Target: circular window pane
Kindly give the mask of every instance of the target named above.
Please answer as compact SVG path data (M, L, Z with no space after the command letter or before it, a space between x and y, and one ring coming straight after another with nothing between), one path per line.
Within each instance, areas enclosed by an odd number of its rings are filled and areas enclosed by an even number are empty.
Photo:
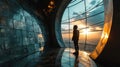
M74 45L72 40L73 32L73 26L76 25L78 26L79 34L80 35L79 38L79 43L78 41L79 49L82 50L88 51L90 52L94 50L98 43L98 42L100 39L102 33L104 22L104 9L103 0L72 0L69 4L65 10L62 18L61 27L62 34L63 40L65 44L65 46L70 48L74 48Z

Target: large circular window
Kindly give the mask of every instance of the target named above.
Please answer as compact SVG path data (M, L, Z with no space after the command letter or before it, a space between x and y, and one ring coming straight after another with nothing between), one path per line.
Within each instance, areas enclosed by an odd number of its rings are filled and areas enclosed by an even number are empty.
M73 26L76 25L78 25L78 30L80 31L79 35L80 33L79 42L79 49L82 50L88 51L90 52L94 50L98 43L98 42L100 39L102 33L104 22L104 7L103 0L72 0L69 4L65 10L63 15L62 17L61 28L63 40L65 44L66 47L74 48L74 45L72 41Z

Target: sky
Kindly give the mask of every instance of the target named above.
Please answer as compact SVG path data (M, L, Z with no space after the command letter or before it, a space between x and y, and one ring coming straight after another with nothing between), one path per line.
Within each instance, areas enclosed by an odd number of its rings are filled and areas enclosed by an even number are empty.
M66 10L65 10L62 18L62 23L64 23L64 24L62 24L62 30L66 30L69 29L69 24L68 23L69 23L69 20L67 20L68 18L72 18L70 19L70 29L72 29L73 25L77 24L79 27L79 29L83 27L86 27L86 20L82 18L85 18L85 5L84 5L84 1L81 0L74 0L72 1L73 2L68 5L68 8L66 8ZM99 25L99 27L103 28L103 22L104 22L104 5L101 6L97 6L98 4L99 3L102 2L102 0L86 0L86 6L87 8L86 8L87 9L87 15L89 18L87 18L87 26L97 23L102 22L101 25ZM68 17L68 13L69 13L69 17ZM68 12L68 9L69 9L69 12ZM95 15L95 14L98 14L98 15ZM89 16L92 16L92 17L89 17ZM79 1L80 3L78 3ZM76 4L77 2L78 4ZM75 3L76 5L74 5ZM74 5L73 7L72 5ZM95 6L97 6L96 8ZM94 14L95 16L93 16ZM79 19L81 19L80 21ZM76 21L77 19L78 21ZM101 4L100 5L101 5ZM95 7L95 8L94 7ZM98 13L99 13L99 14ZM95 27L95 26L94 26ZM97 27L98 27L98 26Z

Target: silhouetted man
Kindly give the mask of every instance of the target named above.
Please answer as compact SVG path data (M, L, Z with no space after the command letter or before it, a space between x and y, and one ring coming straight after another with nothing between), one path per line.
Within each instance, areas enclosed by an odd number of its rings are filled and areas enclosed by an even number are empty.
M77 30L78 26L76 25L74 25L73 30L73 35L72 40L74 43L75 50L74 54L78 54L79 47L78 46L79 34L79 30Z

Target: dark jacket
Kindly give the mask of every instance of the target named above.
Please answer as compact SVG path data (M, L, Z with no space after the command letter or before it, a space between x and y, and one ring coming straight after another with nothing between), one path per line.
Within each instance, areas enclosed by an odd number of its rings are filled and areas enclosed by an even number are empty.
M79 30L74 30L73 33L72 41L78 41L79 39Z

